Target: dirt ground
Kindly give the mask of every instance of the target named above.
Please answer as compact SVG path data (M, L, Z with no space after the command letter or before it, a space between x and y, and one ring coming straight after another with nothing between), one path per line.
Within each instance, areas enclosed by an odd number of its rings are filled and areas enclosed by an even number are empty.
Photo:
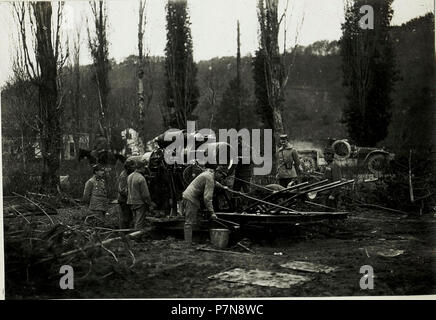
M6 263L6 299L83 298L177 298L298 297L408 295L436 294L435 259L436 217L433 213L418 217L380 211L366 210L352 212L346 220L335 225L333 229L325 226L290 230L288 234L276 234L274 238L270 236L264 239L259 235L245 242L256 254L251 254L239 247L227 248L232 251L246 253L242 255L200 251L197 246L188 247L180 238L180 234L164 235L152 233L126 243L116 242L106 246L114 255L100 249L96 250L95 257L92 263L85 259L72 260L68 262L74 269L74 290L62 290L59 286L59 268L65 261L54 261L46 270L30 269L27 275L10 274ZM287 289L211 280L207 277L235 268L254 269L311 276L312 280ZM329 274L301 272L283 268L281 264L295 260L317 263L338 268ZM359 272L362 265L372 265L375 274L373 290L362 290L358 284L362 276ZM382 256L383 252L402 253L393 257ZM55 219L76 213L66 210ZM201 245L211 248L207 240L203 240ZM5 219L5 230L10 221Z

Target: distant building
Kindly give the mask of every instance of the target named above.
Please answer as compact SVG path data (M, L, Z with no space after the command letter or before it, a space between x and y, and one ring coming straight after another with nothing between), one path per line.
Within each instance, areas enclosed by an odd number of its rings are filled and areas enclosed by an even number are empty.
M143 153L141 141L139 138L139 136L138 132L131 128L127 128L129 129L126 129L121 132L121 136L125 146L122 151L122 154L126 156L131 156L131 155L135 156L140 155Z
M89 134L85 133L80 133L75 135L79 138L77 149L75 147L74 140L74 135L70 134L64 134L62 137L62 150L61 159L66 160L72 160L76 158L79 150L78 149L89 149ZM22 153L23 155L22 146L22 141L21 137L2 137L2 146L3 156L12 160L15 159L22 159ZM26 154L27 160L38 159L42 159L41 150L39 140L31 144L30 152Z
M78 144L77 148L75 148L74 137L74 135L70 134L64 134L63 137L63 159L66 160L72 160L76 158L79 150L77 149L83 149L88 150L89 148L89 134L85 133L79 133L75 135L78 137Z

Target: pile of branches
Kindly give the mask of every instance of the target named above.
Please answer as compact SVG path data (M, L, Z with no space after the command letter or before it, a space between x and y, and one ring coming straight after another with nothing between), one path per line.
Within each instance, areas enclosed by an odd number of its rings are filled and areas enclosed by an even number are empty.
M51 216L49 220L39 217L29 217L17 215L14 219L9 219L5 225L5 262L6 280L10 293L32 295L43 294L47 296L56 296L59 292L60 266L69 264L74 270L74 281L76 286L78 281L98 281L108 277L119 276L124 277L131 272L136 263L136 258L131 248L131 240L144 235L147 231L121 230L113 229L101 223L94 223L96 219L91 216L80 217L80 223L69 225Z
M394 206L402 207L407 211L422 214L427 213L432 211L436 204L436 200L434 192L436 180L432 170L432 165L430 159L412 159L412 152L408 159L401 158L392 163L391 169L391 173L382 178L382 182L385 184L386 196L386 202Z
M72 199L67 193L60 192L55 195L47 195L38 193L28 192L24 195L18 193L12 192L13 195L4 197L4 209L3 207L4 217L8 218L17 216L26 217L31 216L46 215L51 220L50 216L58 214L58 208L75 207L80 207L79 200Z
M436 179L431 170L431 164L429 160L415 159L403 157L392 162L387 173L373 180L369 180L356 185L353 193L346 196L350 201L348 206L357 206L377 208L404 214L412 214L421 215L433 211L436 205L436 200L434 192Z

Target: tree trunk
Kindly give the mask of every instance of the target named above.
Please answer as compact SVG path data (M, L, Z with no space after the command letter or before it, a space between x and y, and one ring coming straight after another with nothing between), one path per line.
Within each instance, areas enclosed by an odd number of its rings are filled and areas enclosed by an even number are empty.
M265 80L265 84L268 97L268 103L273 116L273 129L275 143L279 141L278 136L285 133L281 111L283 98L283 66L280 57L278 42L279 29L280 25L278 17L278 0L265 0L265 8L264 5L264 0L259 0L258 8L259 10L259 20L261 27L261 42L260 47L264 54Z
M280 108L280 106L274 106L273 110L273 114L275 131L276 138L285 133L283 123L282 116ZM275 140L278 141L280 140Z
M139 56L138 69L138 105L140 117L139 121L140 125L138 132L141 143L141 148L145 143L145 114L144 91L143 79L144 75L144 66L143 47L144 25L144 17L145 3L141 0L139 2L139 11L138 34L138 52ZM141 150L142 153L144 150ZM127 130L126 133L127 136Z
M73 86L74 90L73 115L74 119L73 120L73 136L75 157L77 157L78 152L80 145L79 140L80 138L78 133L81 129L81 121L80 116L81 118L80 105L80 32L78 31L76 35L77 37L74 44L73 69Z
M94 70L98 93L100 108L98 125L99 125L100 134L106 137L110 149L111 147L111 120L109 116L108 96L110 91L108 76L109 69L110 67L108 57L108 44L106 32L107 25L107 14L105 5L105 1L99 1L90 3L95 25L95 36L91 37L88 28L89 46L91 51L91 55L93 59Z
M242 110L241 101L242 89L241 91L242 86L241 81L241 63L240 42L240 24L238 19L237 24L237 75L237 88L238 92L237 99L238 99L237 104L237 121L236 128L238 131L241 127L241 114Z
M36 26L36 36L37 52L36 59L40 67L39 88L39 108L41 143L41 152L43 159L42 182L41 189L48 193L52 193L56 192L59 181L59 174L61 143L60 114L60 109L58 105L57 74L57 63L52 44L51 20L52 12L52 7L50 2L38 2L33 4L33 8Z

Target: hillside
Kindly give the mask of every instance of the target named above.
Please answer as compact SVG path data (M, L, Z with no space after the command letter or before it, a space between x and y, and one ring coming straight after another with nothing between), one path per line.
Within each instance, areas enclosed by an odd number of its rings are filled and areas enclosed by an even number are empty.
M341 122L341 112L345 99L342 81L341 60L337 41L319 41L307 47L298 47L295 53L294 65L290 70L290 77L286 90L283 115L285 127L292 139L314 141L328 137L346 137L345 129ZM423 17L416 18L401 26L392 27L392 35L395 45L398 73L398 80L393 96L394 106L389 136L382 144L394 148L406 140L409 145L417 141L427 141L427 134L431 125L431 109L434 93L434 38L433 15L429 14ZM223 114L221 102L229 81L236 76L236 57L222 57L199 62L197 80L200 91L200 101L194 113L200 127L209 127L216 128L217 121ZM131 56L119 63L111 62L110 79L110 119L114 136L128 126L138 127L139 114L136 105L136 90L137 80L136 69L137 57ZM149 79L145 84L146 91L153 93L147 112L146 127L147 138L151 138L164 130L160 111L164 102L164 59L160 57L151 57L148 71ZM98 105L98 96L91 66L81 66L81 103L78 115L80 132L95 133ZM247 92L246 106L244 112L245 125L249 127L260 127L255 107L252 71L252 56L242 57L242 80ZM65 85L66 89L64 127L65 132L71 132L72 114L72 89L71 70L66 69ZM2 94L3 102L2 116L4 134L17 135L16 129L8 128L10 115L9 108L13 102L7 97L12 88L6 87Z

